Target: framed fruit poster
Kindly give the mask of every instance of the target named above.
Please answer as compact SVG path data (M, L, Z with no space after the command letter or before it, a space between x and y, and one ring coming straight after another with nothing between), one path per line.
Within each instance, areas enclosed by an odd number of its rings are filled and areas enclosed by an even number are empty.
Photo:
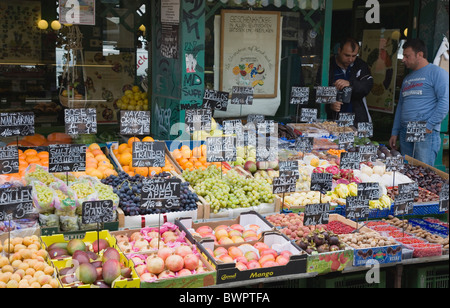
M280 54L279 39L281 23L281 16L280 12L264 12L229 10L223 10L221 17L221 39L220 62L220 91L231 92L233 86L252 86L254 89L254 98L272 98L277 97L279 61Z
M371 71L374 80L374 84L370 93L366 96L368 109L388 113L394 113L395 89L395 85L397 70L397 57L399 44L400 32L398 29L381 29L379 30L364 30L362 44L360 54L362 60L366 61Z

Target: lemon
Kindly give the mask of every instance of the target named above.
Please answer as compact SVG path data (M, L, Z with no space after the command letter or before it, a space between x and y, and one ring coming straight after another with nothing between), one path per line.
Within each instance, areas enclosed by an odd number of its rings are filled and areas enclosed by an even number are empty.
M140 91L139 87L135 85L135 86L132 87L132 92L136 93L140 92Z

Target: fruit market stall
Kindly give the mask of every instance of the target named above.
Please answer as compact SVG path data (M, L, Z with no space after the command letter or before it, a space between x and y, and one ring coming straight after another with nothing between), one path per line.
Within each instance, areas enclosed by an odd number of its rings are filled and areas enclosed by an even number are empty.
M412 275L407 266L448 263L448 175L365 137L358 137L358 130L326 122L310 125L292 124L276 130L273 120L256 125L241 134L239 120L192 132L193 140L178 143L155 140L150 135L122 136L101 144L93 142L83 143L67 134L24 136L1 149L0 190L3 205L0 217L1 287L46 287L181 288L260 286L288 286L305 287L331 285L336 278L349 283L353 276L365 272L374 261L383 269L384 287L392 276L397 287L405 285L404 275ZM105 216L104 220L85 221L84 206L101 203L109 206L91 210L95 217Z

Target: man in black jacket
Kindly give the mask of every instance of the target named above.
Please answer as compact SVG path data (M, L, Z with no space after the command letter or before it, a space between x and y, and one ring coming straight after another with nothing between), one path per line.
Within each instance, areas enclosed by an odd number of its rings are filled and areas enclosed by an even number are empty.
M337 102L326 105L327 118L331 120L337 120L339 112L355 113L354 127L357 127L357 123L362 122L372 122L368 109L365 97L371 90L373 86L373 78L371 74L370 69L366 63L357 56L360 48L358 42L352 38L347 38L341 41L338 54L330 59L329 84L330 86L334 85L338 91L342 91L346 87L352 87L350 103Z

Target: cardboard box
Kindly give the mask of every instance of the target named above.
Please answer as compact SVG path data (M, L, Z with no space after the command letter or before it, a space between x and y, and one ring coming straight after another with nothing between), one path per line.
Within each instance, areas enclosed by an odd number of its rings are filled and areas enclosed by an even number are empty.
M207 271L203 273L194 274L190 276L185 276L159 280L152 282L140 281L140 288L197 288L209 286L215 284L216 278L216 272L206 260L203 256L200 255L200 258L203 264ZM136 232L140 232L140 230L135 229L133 230L125 230L112 232L113 237L125 235L129 237ZM136 257L136 255L143 255L147 256L153 254L157 252L157 250L149 250L145 251L135 252L126 256L130 256ZM186 244L194 248L199 251L198 247L191 241L186 237ZM174 231L177 236L181 236L180 228ZM133 261L131 258L130 262L134 264L135 269L137 265Z
M131 278L118 280L113 283L112 288L139 288L140 281L136 273L134 268L134 264L128 260L124 254L120 252L118 248L116 239L106 230L103 230L99 232L86 232L85 236L82 240L89 245L99 238L107 240L110 246L118 249L120 254L121 254L120 260L126 267L130 267L132 271ZM57 234L50 236L40 236L43 243L47 247L54 243L63 242L69 242L65 239L63 234ZM72 259L70 258L66 258L59 260L52 260L53 263L58 270L70 266ZM88 285L81 285L73 284L71 285L64 285L65 288L79 287L80 288L90 288L96 286Z
M375 247L360 249L354 249L353 266L365 266L369 260L374 260L381 264L389 263L402 262L402 245L391 245L389 246Z
M278 277L287 275L302 274L306 272L306 263L307 255L297 246L286 237L278 232L270 231L265 233L261 241L268 245L270 247L275 244L283 245L283 247L293 253L290 258L289 262L285 265L274 266L270 267L244 270L240 270L236 268L235 263L225 263L216 260L208 251L209 249L214 250L214 240L208 240L202 241L198 247L203 255L217 272L216 284L230 283L240 281L249 281L250 285L252 280L262 278ZM248 243L243 243L242 245L248 245ZM240 245L235 245L239 247Z
M410 165L416 165L428 168L433 171L445 180L448 180L449 178L449 174L442 171L438 169L420 161L414 158L407 155L406 154L405 159Z
M272 231L274 228L269 222L258 213L254 211L248 211L240 214L237 218L225 220L221 220L205 222L201 223L193 223L194 219L190 217L181 217L175 220L175 224L183 231L185 232L188 239L192 242L201 242L205 239L198 236L193 235L192 232L203 226L209 226L214 230L217 226L223 225L230 226L234 224L239 224L244 227L253 224L259 226L259 229L261 232ZM215 245L215 249L216 247L219 245Z

